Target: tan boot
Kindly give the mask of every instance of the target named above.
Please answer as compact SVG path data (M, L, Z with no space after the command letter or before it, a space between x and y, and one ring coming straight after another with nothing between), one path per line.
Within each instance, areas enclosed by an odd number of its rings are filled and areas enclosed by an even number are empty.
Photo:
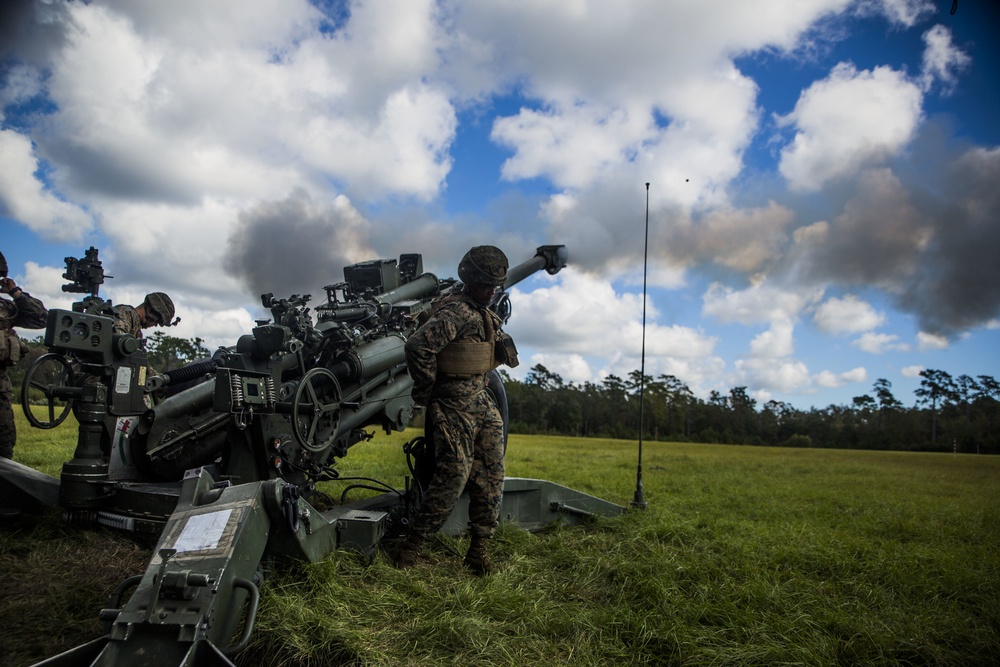
M471 539L470 546L464 560L465 565L475 574L478 576L489 574L493 572L493 566L488 553L488 548L489 538L473 535Z
M410 533L401 544L397 556L395 563L396 568L405 569L415 566L422 552L425 540L421 534L417 533Z

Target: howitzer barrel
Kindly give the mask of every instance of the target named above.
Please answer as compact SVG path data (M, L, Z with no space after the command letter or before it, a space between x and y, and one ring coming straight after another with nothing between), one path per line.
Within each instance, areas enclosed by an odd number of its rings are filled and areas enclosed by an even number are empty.
M393 304L408 300L421 298L433 295L437 293L439 284L437 277L429 273L425 273L419 277L397 288L375 296L375 300L382 303Z
M550 245L537 248L536 254L533 258L509 269L503 286L505 290L515 285L536 272L544 269L548 274L555 274L565 266L568 260L568 253L564 245Z

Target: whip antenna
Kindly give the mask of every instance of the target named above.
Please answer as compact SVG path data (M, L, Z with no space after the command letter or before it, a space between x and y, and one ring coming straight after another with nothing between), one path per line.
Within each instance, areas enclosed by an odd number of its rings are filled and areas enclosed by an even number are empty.
M642 332L640 379L640 391L638 457L636 485L634 496L631 506L638 509L645 509L647 505L645 501L642 478L642 454L643 448L644 402L645 358L646 303L648 254L649 184L647 181L646 188L645 233L644 248L643 281Z

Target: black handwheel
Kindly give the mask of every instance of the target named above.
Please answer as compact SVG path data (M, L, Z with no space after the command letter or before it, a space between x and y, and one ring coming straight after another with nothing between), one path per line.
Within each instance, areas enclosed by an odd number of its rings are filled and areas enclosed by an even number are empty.
M338 382L332 372L322 367L316 367L305 373L295 391L292 403L292 432L299 444L306 450L316 453L321 452L330 446L336 437L340 419L340 403L341 391ZM315 383L320 379L330 385L324 395L333 395L334 401L322 404ZM328 430L328 437L322 437L321 426ZM303 418L302 412L310 413Z
M65 420L72 406L75 393L71 391L74 380L74 372L68 361L61 354L47 353L35 360L29 368L22 383L21 402L25 416L32 425L41 429L55 428ZM39 389L45 397L48 415L48 421L39 420L34 414L29 403L29 388ZM54 372L45 371L42 367L49 362L55 362L57 367ZM56 418L57 401L65 401L60 414ZM52 382L43 381L47 376Z

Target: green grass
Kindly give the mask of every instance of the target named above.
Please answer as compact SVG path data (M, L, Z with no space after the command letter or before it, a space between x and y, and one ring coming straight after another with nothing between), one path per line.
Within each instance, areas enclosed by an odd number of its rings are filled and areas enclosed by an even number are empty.
M455 554L465 548L465 538L444 538L414 570L397 571L382 553L371 564L350 553L335 553L320 564L290 564L269 574L252 644L238 659L242 665L971 665L998 664L1000 636L1000 458L960 455L765 448L646 442L643 449L646 510L576 528L554 527L533 535L504 524L493 544L498 573L480 580L468 574ZM96 615L116 581L143 568L131 542L109 533L84 533L49 520L0 532L0 589L79 567L79 588L70 596L47 585L37 592L27 583L0 599L10 664L25 664L100 634ZM627 505L635 489L635 442L511 436L507 475L549 479ZM377 477L401 488L405 471L399 444L418 433L407 431L356 446L340 466L342 474ZM14 457L56 474L68 448L42 440L29 445L24 429ZM26 606L46 610L58 626L38 617L21 623ZM107 547L109 568L83 567L89 553L99 560ZM82 572L113 571L94 583ZM343 485L329 484L326 490L336 496ZM83 557L67 545L81 544Z

